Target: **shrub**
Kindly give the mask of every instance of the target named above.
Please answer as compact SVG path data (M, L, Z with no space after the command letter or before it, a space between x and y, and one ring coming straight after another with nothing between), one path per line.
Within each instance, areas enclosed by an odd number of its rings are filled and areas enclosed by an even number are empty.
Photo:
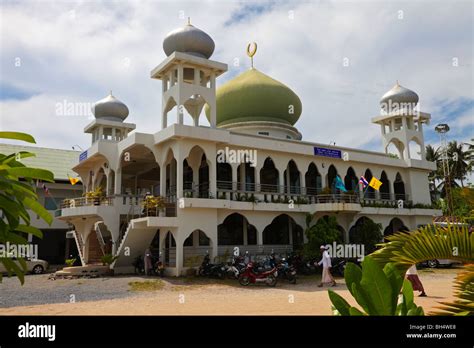
M382 230L382 225L375 222L367 218L363 218L356 223L351 230L349 234L350 238L350 242L356 244L363 244L365 247L365 254L369 254L376 250L376 245L381 242L383 237Z

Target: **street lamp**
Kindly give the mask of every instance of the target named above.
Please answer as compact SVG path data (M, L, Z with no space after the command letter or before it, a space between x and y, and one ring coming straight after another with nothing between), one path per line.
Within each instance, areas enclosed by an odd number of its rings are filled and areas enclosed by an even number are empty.
M451 192L451 182L449 170L448 152L446 136L446 133L449 132L450 128L448 124L439 124L435 127L435 131L439 134L440 138L441 145L442 151L442 158L441 156L443 170L444 180L444 186L447 203L448 213L451 217L453 210L453 206Z

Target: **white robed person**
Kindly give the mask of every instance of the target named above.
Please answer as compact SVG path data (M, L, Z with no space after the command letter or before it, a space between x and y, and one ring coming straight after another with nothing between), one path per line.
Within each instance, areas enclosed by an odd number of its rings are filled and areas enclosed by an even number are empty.
M322 253L322 258L318 263L318 265L323 266L323 270L322 274L321 283L317 286L322 288L323 284L331 284L331 286L336 286L336 282L332 276L330 270L332 266L331 262L331 258L325 246L321 245L320 249Z

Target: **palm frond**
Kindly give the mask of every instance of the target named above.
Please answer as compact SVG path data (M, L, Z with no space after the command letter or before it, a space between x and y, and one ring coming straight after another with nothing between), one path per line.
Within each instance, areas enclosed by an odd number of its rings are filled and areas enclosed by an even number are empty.
M454 286L456 299L452 302L440 302L441 306L434 307L441 310L428 313L431 315L474 315L474 264L465 265L465 269L457 275Z
M429 260L436 259L449 259L456 260L466 263L474 262L474 234L470 234L466 224L460 225L450 224L446 227L435 225L428 225L411 232L398 232L385 238L389 241L378 245L382 247L370 255L376 260L383 264L390 262L394 262L399 270L406 270L412 265Z

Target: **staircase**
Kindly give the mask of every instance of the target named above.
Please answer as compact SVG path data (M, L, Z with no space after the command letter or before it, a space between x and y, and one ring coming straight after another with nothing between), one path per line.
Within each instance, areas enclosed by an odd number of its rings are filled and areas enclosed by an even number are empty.
M84 265L86 264L84 258L83 252L84 248L84 243L82 239L82 236L75 231L71 231L73 232L74 239L75 239L79 255L81 260L81 264Z
M88 240L89 242L89 255L87 264L100 264L101 262L101 257L104 255L103 250L96 233L91 233Z

